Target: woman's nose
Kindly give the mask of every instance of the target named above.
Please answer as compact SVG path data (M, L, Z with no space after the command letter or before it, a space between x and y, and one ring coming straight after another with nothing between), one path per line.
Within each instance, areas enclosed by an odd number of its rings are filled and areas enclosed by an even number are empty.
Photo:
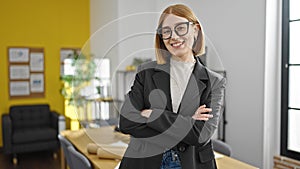
M172 30L171 39L178 39L179 37L175 31L176 30Z

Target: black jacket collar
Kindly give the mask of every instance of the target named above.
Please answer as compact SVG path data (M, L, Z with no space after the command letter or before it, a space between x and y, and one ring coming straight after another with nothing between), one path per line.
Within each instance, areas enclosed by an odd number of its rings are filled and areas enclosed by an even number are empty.
M186 103L188 104L190 99L194 99L195 97L199 97L207 86L207 81L209 78L205 67L201 64L200 59L199 57L195 57L196 63L190 79L188 83L187 88L183 96L179 110L189 105L184 104ZM169 58L165 64L157 64L155 68L155 72L152 77L153 80L157 88L158 89L162 90L165 95L161 97L166 97L167 101L167 109L171 110L172 112L172 104L170 88L170 62Z

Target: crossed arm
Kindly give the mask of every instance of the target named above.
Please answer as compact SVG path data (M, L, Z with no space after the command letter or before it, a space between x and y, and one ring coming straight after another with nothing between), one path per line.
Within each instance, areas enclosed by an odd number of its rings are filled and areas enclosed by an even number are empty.
M215 130L222 110L225 84L225 79L222 79L213 85L212 92L212 100L211 108L209 108L204 105L200 106L194 113L192 116L185 116L168 111L169 110L155 108L151 109L145 109L144 96L144 85L142 81L142 74L137 73L134 84L126 97L124 105L122 106L120 120L120 128L122 132L130 135L136 138L148 138L163 134L167 134L174 139L184 142L190 145L198 145L209 139ZM171 127L174 130L170 130ZM199 140L203 140L200 143Z

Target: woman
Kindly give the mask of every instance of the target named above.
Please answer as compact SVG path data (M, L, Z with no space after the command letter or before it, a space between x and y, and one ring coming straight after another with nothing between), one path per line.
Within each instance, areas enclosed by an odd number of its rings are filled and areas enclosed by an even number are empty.
M131 141L121 162L120 169L213 169L217 168L215 161L210 139L217 127L219 118L222 111L225 85L225 79L219 75L211 71L202 65L198 56L205 53L205 49L204 34L200 23L192 11L185 5L178 4L170 6L163 11L160 17L157 30L155 43L156 53L156 61L143 64L139 66L132 89L127 95L121 110L120 121L120 129L123 133L131 135Z

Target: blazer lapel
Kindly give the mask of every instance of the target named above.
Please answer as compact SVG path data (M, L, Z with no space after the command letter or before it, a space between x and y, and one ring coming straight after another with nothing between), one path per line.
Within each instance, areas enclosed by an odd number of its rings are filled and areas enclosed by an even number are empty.
M166 101L166 109L172 111L173 111L172 106L171 96L170 91L170 65L168 61L166 64L161 65L157 65L155 69L156 71L157 72L153 74L152 78L157 89L159 89L163 92L159 92L160 98L162 100L161 102L157 100L154 102L159 103L165 103Z
M206 88L207 86L208 76L204 66L200 63L198 59L196 57L196 63L194 69L192 73L181 101L178 113L182 114L183 115L193 115L194 113L200 105L201 101L201 96L203 92Z

